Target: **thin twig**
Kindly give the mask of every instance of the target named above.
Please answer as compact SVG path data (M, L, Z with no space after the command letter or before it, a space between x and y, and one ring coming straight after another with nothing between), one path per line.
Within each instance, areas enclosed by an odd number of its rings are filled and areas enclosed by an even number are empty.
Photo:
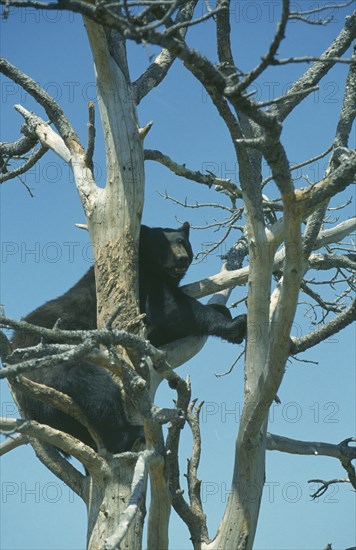
M350 479L340 478L339 478L327 481L319 479L312 479L308 480L308 483L320 483L321 485L315 492L310 495L310 497L314 500L321 496L328 490L329 486L333 484L346 483L350 483Z
M239 354L232 364L228 370L222 373L215 373L215 377L217 377L217 378L225 376L231 374L231 373L236 365L240 359L245 353L246 350L244 348Z

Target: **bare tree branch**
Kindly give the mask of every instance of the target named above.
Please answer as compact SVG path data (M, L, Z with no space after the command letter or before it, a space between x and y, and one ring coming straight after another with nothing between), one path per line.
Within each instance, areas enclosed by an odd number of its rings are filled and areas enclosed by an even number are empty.
M295 93L316 85L329 71L336 61L328 63L320 63L320 61L332 58L338 59L345 53L352 43L356 32L356 11L351 15L347 17L345 25L339 34L331 44L320 57L318 61L313 64L298 80L293 83L286 95L288 99L289 94L293 94L288 102L272 106L268 112L278 117L278 120L284 120L291 111L298 105L305 96L294 95Z
M50 148L64 160L64 161L69 162L71 157L70 152L63 140L48 124L39 117L28 111L20 105L16 105L15 109L25 118L27 125L30 129L38 138L45 148Z
M191 508L184 498L180 483L180 474L178 456L181 427L177 425L174 425L169 428L166 442L167 454L168 477L172 496L172 504L176 511L186 524L194 540L201 540L201 527L200 523L195 516ZM178 398L176 404L177 408L182 409L186 413L188 409L191 395L190 379L185 383L181 383L177 388Z
M314 500L321 496L326 492L330 485L341 483L350 483L350 479L341 478L337 478L339 479L335 479L327 481L319 479L312 479L308 480L308 483L320 483L321 485L314 493L310 495L313 500Z
M334 65L334 64L339 63L349 64L352 63L352 60L348 58L347 59L340 57L330 57L326 60L322 60L316 56L305 56L301 57L293 57L282 59L276 60L272 60L271 65L276 65L274 66L296 63L308 63L313 62L326 64L327 63ZM311 87L308 91L307 87L303 92L304 93L309 94L313 87Z
M29 134L24 136L20 138L14 142L0 142L0 155L4 155L10 157L10 158L24 155L34 148L38 142L38 140L35 135L29 133Z
M302 352L314 346L340 331L356 320L356 299L345 311L341 313L328 323L308 334L299 338L292 339L291 354L294 355Z
M42 157L47 151L48 147L42 145L31 154L30 158L17 168L10 170L6 171L5 173L0 175L0 183L4 182L19 176L23 174L32 168Z
M105 460L97 455L91 448L73 437L58 430L31 420L0 418L0 430L10 433L17 432L50 444L61 449L66 453L74 456L83 463L88 470L94 475L103 475L107 470L107 466Z
M230 0L218 0L217 5L221 7L216 16L216 24L217 46L218 59L224 74L228 76L235 73L236 69L231 48L231 37L230 14Z
M300 163L291 165L290 168L291 172L297 170L302 167L306 166L323 158L332 150L332 145L325 150L325 151L318 155ZM263 180L262 183L262 187L264 187L269 181L273 180L273 176L269 176Z
M347 78L342 107L337 127L334 143L336 147L347 147L352 126L356 115L354 107L356 103L356 46L354 46L353 53L353 62L350 66Z
M224 192L235 197L242 197L241 191L238 187L232 180L219 178L212 174L205 175L200 172L190 170L184 165L179 165L167 156L156 150L145 150L145 160L152 160L160 163L167 167L177 175L181 176L193 181L204 184L210 187L214 186L216 190Z
M298 208L302 207L302 210L307 213L313 210L317 205L341 192L356 180L356 153L350 152L349 156L343 160L339 167L329 174L322 180L311 187L302 189L296 191L297 201Z
M330 254L314 254L309 257L309 266L314 269L321 270L327 270L335 268L344 268L351 271L355 271L356 267L356 262L344 255L333 254L329 253Z
M229 93L240 93L244 90L246 90L249 85L260 76L265 69L275 61L275 57L278 51L280 45L285 36L285 32L289 16L289 0L282 0L282 11L280 19L278 23L276 33L269 47L269 49L266 55L262 56L259 64L256 68L249 72L247 76L238 83L234 90Z
M51 387L41 384L23 376L18 376L12 383L12 387L21 391L35 399L47 403L51 403L54 407L71 416L80 423L85 426L96 444L99 453L104 447L102 440L98 432L91 426L82 410L70 396L59 391Z
M250 267L247 266L240 269L229 271L224 271L195 283L191 283L182 287L189 295L198 298L217 292L225 288L229 288L245 284L249 278ZM332 242L339 242L356 229L356 218L352 218L339 224L333 228L321 231L314 245L314 250ZM274 262L273 270L280 269L283 260L285 256L285 250L277 251Z
M309 10L296 12L290 12L290 19L295 19L300 20L308 24L325 25L329 23L333 20L333 16L328 17L325 19L321 19L313 20L305 16L318 14L324 11L328 11L334 9L340 9L348 6L353 4L353 0L348 0L347 2L336 4L328 4L324 6L318 6L317 8Z
M31 444L35 452L37 457L42 463L47 468L56 476L72 489L86 504L88 501L88 479L80 472L67 460L62 456L56 448L51 445L31 437Z
M356 446L351 446L347 444L352 440L347 439L337 444L333 444L320 442L302 441L293 439L269 433L267 435L267 449L271 451L278 451L286 453L303 455L326 456L332 457L341 460L345 458L352 460L356 459Z
M0 72L18 84L32 96L45 110L51 121L53 122L67 147L71 149L74 144L77 147L81 147L78 137L72 127L68 120L65 116L62 109L56 101L31 78L23 73L13 65L3 58L0 58Z
M89 168L93 171L93 158L95 142L95 113L94 104L91 102L89 102L88 107L89 116L88 125L88 141L87 148L85 152L85 161Z
M356 230L356 217L352 217L329 229L323 229L319 234L317 238L313 247L314 250L325 246L331 243L336 243L342 241L346 237Z
M29 438L27 435L19 434L15 434L17 435L12 435L0 443L0 456L5 455L6 453L11 451L19 446L27 444L30 442Z
M188 406L187 416L187 420L192 432L193 438L193 450L191 459L188 459L187 470L188 491L192 510L197 519L199 519L203 540L208 539L208 530L206 520L206 516L203 510L201 499L201 482L197 476L201 453L201 438L199 422L199 415L204 402L202 402L195 408L196 402L195 400Z
M356 459L356 446L349 444L356 442L355 438L347 438L338 444L334 444L319 442L301 441L288 438L273 434L267 433L266 449L271 450L275 450L286 453L303 455L326 456L337 458L349 474L349 480L356 490L356 479L355 470L351 462L351 461Z
M151 90L162 82L176 58L177 57L164 47L160 53L146 70L133 84L133 88L136 104L138 105L141 101ZM197 1L196 0L195 0L180 4L176 18L172 24L176 30L177 23L182 23L191 21ZM181 28L178 32L178 35L183 41L188 28Z

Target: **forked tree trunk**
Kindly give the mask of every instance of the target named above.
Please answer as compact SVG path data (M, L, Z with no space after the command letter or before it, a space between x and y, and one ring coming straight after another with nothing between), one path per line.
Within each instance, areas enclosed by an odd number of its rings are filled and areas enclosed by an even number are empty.
M103 27L87 20L85 22L94 60L97 85L98 100L106 150L107 181L104 189L98 189L95 197L87 199L93 203L87 222L93 245L98 307L98 328L103 327L108 318L121 306L113 325L123 328L139 313L138 290L138 243L144 192L144 165L142 141L139 136L136 112L127 68L125 48L117 33L104 31ZM112 534L118 526L122 512L127 508L136 460L120 457L109 463L110 475L90 480L90 501L88 507L88 549L96 549L102 547L106 538ZM144 513L143 501L120 548L141 548Z

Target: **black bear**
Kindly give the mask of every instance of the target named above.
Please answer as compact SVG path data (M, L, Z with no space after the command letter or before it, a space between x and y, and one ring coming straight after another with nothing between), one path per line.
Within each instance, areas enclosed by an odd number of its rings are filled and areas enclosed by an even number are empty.
M223 306L216 305L212 306L204 305L184 293L178 286L194 258L189 238L189 223L185 222L179 229L157 228L149 228L145 226L141 227L139 258L140 307L141 311L146 313L148 329L148 337L152 344L158 347L166 343L188 336L211 335L220 337L232 343L241 343L245 335L246 329L246 315L241 315L232 320L229 310Z
M139 292L141 312L146 313L149 341L157 346L191 335L214 335L234 343L240 343L246 334L246 315L241 315L232 320L228 308L204 305L184 293L178 286L192 261L193 255L189 239L189 223L185 222L179 229L141 227L139 254ZM47 385L69 395L80 407L93 427L100 435L107 450L117 453L129 450L137 438L142 435L142 427L129 424L125 415L118 387L108 372L96 365L75 363L42 368L27 375L33 380ZM28 322L36 325L52 328L60 318L61 329L96 329L96 299L94 269L90 268L80 281L63 295L44 304L24 318ZM73 418L50 405L36 400L22 392L17 392L17 398L27 417L49 425L66 432L95 448L95 444L85 427ZM12 341L14 349L36 345L40 341L37 335L16 331Z

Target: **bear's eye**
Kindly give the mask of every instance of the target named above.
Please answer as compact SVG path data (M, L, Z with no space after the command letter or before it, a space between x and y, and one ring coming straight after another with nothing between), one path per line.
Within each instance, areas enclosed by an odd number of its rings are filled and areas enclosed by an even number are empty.
M184 240L181 238L180 238L176 241L180 244L184 244Z

